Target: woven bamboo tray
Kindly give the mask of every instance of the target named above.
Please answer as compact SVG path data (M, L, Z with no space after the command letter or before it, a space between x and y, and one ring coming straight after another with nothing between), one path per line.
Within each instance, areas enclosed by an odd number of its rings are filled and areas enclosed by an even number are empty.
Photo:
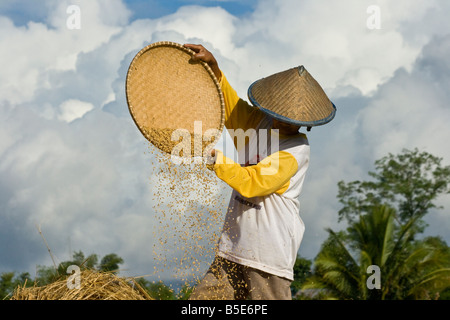
M170 153L180 140L172 141L172 138L180 135L171 136L175 130L187 130L193 138L202 140L202 152L208 144L216 143L223 130L225 119L225 107L223 95L219 84L213 72L205 62L192 62L193 51L177 43L165 41L151 44L139 51L130 64L126 80L126 93L129 110L134 121L142 134L154 145L166 153ZM193 152L189 155L185 154L181 156L194 156ZM211 131L215 133L211 137Z

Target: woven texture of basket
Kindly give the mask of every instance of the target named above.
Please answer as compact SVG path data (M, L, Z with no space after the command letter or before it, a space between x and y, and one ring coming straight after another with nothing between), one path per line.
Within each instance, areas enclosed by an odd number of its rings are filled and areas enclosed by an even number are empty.
M129 67L126 82L126 91L129 110L134 121L141 132L151 143L163 151L169 153L178 142L171 139L174 131L179 130L188 131L193 136L200 133L203 141L202 150L209 144L217 142L223 130L225 119L225 107L223 95L218 81L209 66L202 61L192 62L193 51L179 44L167 41L152 43L142 49L134 58ZM210 132L208 136L204 136L206 132ZM201 125L201 132L198 130Z

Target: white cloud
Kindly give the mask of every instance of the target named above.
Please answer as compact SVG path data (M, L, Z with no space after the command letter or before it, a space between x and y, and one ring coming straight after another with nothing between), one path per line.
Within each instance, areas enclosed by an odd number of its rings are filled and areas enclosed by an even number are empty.
M91 111L95 107L90 103L88 103L76 100L67 100L60 105L60 114L58 115L58 119L61 120L65 121L70 123L71 122L84 116L87 112Z
M160 40L203 43L214 53L229 80L243 99L250 82L301 63L322 83L338 107L336 119L327 126L314 129L309 135L312 151L312 161L302 197L302 217L307 227L301 250L311 259L326 236L323 227L336 227L338 204L336 199L337 181L363 179L375 159L405 147L418 147L449 160L450 155L444 146L449 135L446 121L449 117L448 98L449 41L447 37L433 38L448 33L449 23L444 14L450 5L443 1L321 1L260 1L252 14L236 17L221 9L196 6L183 7L173 14L156 19L129 21L130 14L122 1L48 1L44 2L48 12L43 21L16 26L9 17L0 17L0 57L4 62L0 79L0 234L0 269L32 269L35 264L51 264L50 259L35 229L35 224L40 223L53 252L62 260L67 259L69 241L73 249L102 255L114 252L125 258L129 274L147 274L154 261L149 247L157 243L152 227L157 220L153 214L152 155L146 153L147 145L129 116L125 98L124 83L128 66L135 54L146 44ZM381 7L382 30L367 30L367 6L377 4ZM68 4L80 5L81 12L81 30L69 30L66 26ZM446 215L440 212L429 225L434 230L445 224ZM446 208L450 207L446 199L442 199Z
M434 38L422 49L410 71L401 68L369 98L358 97L358 95L337 99L338 112L335 120L324 128L313 129L310 135L312 154L310 175L307 181L303 196L306 229L304 241L300 253L305 252L309 254L316 252L326 235L322 231L324 227L344 228L340 225L336 225L337 212L340 208L336 200L337 190L336 183L341 180L348 182L356 180L370 180L367 171L374 171L373 162L389 153L398 154L405 148L412 150L417 147L421 151L425 151L442 158L444 166L450 165L450 149L446 147L450 131L448 124L450 117L450 110L448 103L450 97L448 89L450 82L450 35ZM425 219L430 226L426 229L425 235L441 235L449 242L450 221L448 211L450 207L450 197L444 194L437 201L445 210L432 210ZM318 135L317 130L324 130L325 135Z
M376 159L391 153L398 153L404 148L413 149L417 147L419 150L428 152L443 159L442 165L446 166L450 165L450 150L447 146L450 135L450 128L448 124L450 117L450 108L448 104L450 94L448 90L450 83L450 35L442 37L437 37L424 47L422 53L416 62L411 72L400 70L385 84L381 87L367 107L359 111L360 127L363 137L363 144L371 148L365 152L371 152ZM447 242L450 235L445 230L450 230L449 214L450 200L449 196L442 196L439 200L445 211L431 212L427 218L430 227L427 233L433 235L435 229L441 230L439 234L446 236Z
M0 55L5 62L2 69L2 76L0 80L0 97L15 104L29 101L39 88L48 84L47 73L52 70L74 70L77 55L83 52L88 52L93 50L109 40L112 36L121 30L121 26L126 23L129 13L120 0L108 1L92 1L80 0L75 2L80 6L82 23L80 30L71 30L67 28L66 21L69 17L66 11L67 7L74 2L68 1L53 1L47 0L46 5L49 9L49 26L43 23L30 22L25 26L16 28L11 19L4 17L0 17L0 33L2 41L5 45L0 46Z
M156 27L156 31L165 31L169 30L177 32L188 38L197 38L210 43L215 47L222 48L227 52L227 48L233 47L233 42L231 37L234 32L235 28L233 24L237 19L220 7L212 8L207 8L196 6L188 6L182 7L175 13L164 17L159 20Z
M369 106L360 112L361 124L366 140L373 149L376 156L379 157L390 152L394 152L402 147L409 148L417 147L421 149L425 149L431 153L449 158L450 154L447 149L442 147L450 133L447 121L450 117L450 109L447 102L450 97L447 89L450 82L449 74L450 64L448 57L450 50L450 37L435 38L424 48L423 53L414 66L412 71L399 70L374 96Z

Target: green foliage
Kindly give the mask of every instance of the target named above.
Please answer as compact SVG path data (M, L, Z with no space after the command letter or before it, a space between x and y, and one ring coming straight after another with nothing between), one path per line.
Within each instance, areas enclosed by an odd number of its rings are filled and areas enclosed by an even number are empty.
M105 272L110 272L117 273L119 269L119 265L124 263L122 262L124 262L122 258L118 256L114 253L107 255L103 257L100 263L99 270Z
M15 272L6 272L1 274L0 275L0 300L3 300L8 298L8 297L17 286L22 285L26 283L29 285L31 285L30 275L27 273L23 273L17 276L16 277Z
M176 298L174 291L169 286L165 285L162 281L156 282L151 282L142 278L140 278L136 280L142 288L148 292L151 297L157 300L175 300Z
M433 208L437 208L435 201L439 195L450 193L450 166L441 166L442 159L425 152L421 152L417 149L411 150L404 149L402 153L395 155L391 154L376 161L375 166L376 171L368 174L375 180L371 181L355 181L347 183L340 181L338 185L338 198L343 206L339 212L339 220L345 219L350 222L354 222L359 215L367 213L375 206L386 204L396 209L398 213L397 217L399 225L405 225L412 219L419 219L415 222L416 232L422 232L426 226L422 218Z
M61 262L56 269L54 267L44 266L38 266L37 269L36 285L42 286L47 285L68 276L67 271L68 267L72 265L79 266L81 270L88 269L116 273L119 268L119 264L123 264L123 259L113 253L109 254L102 258L100 265L98 263L98 257L96 254L92 254L87 257L80 251L74 253L71 260Z
M315 261L315 266L313 276L309 278L303 288L325 289L328 298L345 299L424 299L439 295L450 283L450 259L449 248L444 241L437 237L431 237L411 243L410 239L414 234L408 231L415 229L413 223L399 230L398 234L394 234L394 220L395 210L384 205L373 209L372 213L361 216L360 220L354 223L344 232L336 233L329 228L329 236L323 245ZM368 269L372 264L379 267L381 271L381 289L369 289L367 285Z
M438 237L430 237L417 241L417 235L423 232L426 226L423 217L433 208L437 208L435 201L439 195L450 193L450 167L442 167L441 159L424 152L415 151L404 150L400 155L389 155L375 162L376 171L368 173L375 180L369 181L338 182L338 198L343 206L339 213L339 221L346 220L349 228L338 233L328 228L329 235L314 262L314 272L302 288L319 289L327 298L340 299L431 299L447 297L450 284L450 250L446 243ZM381 289L369 289L367 285L368 267L375 265L381 269Z
M185 284L181 289L178 295L177 294L177 299L180 300L188 300L193 291L195 287L188 284Z
M299 256L296 260L293 270L294 274L294 280L291 284L291 291L294 296L302 286L305 281L311 274L312 261L305 258Z
M161 281L155 282L151 282L142 278L136 280L143 289L146 290L151 297L158 300L188 300L194 288L194 287L186 283L181 289L177 295L173 289L168 286Z

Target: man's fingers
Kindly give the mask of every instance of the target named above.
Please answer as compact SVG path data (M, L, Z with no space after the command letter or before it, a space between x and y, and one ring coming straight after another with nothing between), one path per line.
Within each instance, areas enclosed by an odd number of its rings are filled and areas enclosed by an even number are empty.
M193 50L195 53L192 57L192 61L196 61L200 60L208 64L212 69L212 70L218 79L222 78L221 77L221 73L219 68L217 62L211 52L210 52L205 48L201 45L189 44L184 44L185 47Z
M194 60L201 60L206 62L206 55L204 51L200 51L199 53L194 54L194 57L193 55Z
M196 61L201 60L207 62L208 62L208 55L206 54L210 53L201 45L185 44L184 46L190 49L192 49L195 53L192 57L193 60Z
M200 50L205 48L201 45L189 44L184 44L184 46L188 48L193 50L193 51L198 53L198 52L202 51Z
M184 44L185 47L190 49L194 51L195 53L192 57L192 59L193 61L204 60L205 56L205 50L203 46L202 45L188 44Z

